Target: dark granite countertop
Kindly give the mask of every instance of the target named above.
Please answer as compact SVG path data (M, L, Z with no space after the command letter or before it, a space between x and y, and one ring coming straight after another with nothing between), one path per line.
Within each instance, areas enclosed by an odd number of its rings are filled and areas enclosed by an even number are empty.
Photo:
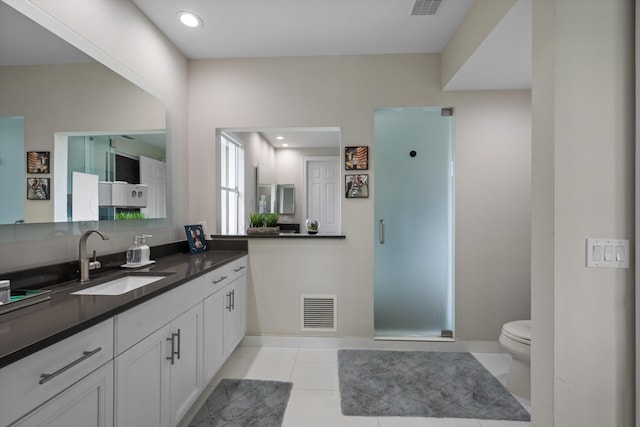
M156 263L150 266L135 270L125 269L114 270L84 283L73 280L50 287L52 299L0 315L0 368L7 365L124 311L247 254L246 249L233 249L211 250L199 254L175 253L155 259ZM96 285L122 275L134 272L167 274L165 278L124 294L111 296L91 295L71 295L71 292Z
M282 232L278 234L253 234L249 235L245 234L239 235L210 235L211 239L217 240L215 239L223 240L228 239L230 240L239 239L307 239L311 240L316 239L346 239L346 235L328 234L318 234L314 235L305 233L284 233Z

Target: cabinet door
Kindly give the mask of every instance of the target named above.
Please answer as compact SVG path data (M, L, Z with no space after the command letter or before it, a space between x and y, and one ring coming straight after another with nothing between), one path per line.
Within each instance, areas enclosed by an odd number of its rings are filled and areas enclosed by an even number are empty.
M203 303L203 354L204 376L204 384L208 384L212 379L224 361L224 345L223 347L224 330L225 301L227 301L226 293L227 291L223 289L206 298Z
M79 426L94 427L113 427L113 361L108 363L58 395L11 426L29 427L33 426L60 427Z
M171 383L170 390L171 426L176 425L197 398L201 390L201 357L202 351L201 347L202 321L202 304L198 304L174 320L170 326L172 336L174 340L174 354L173 363L168 361L170 368L170 379Z
M4 426L18 419L51 399L113 359L113 321L109 319L56 343L0 369L0 426ZM0 347L3 339L0 333Z
M168 326L157 331L123 353L116 358L115 367L116 392L115 399L116 427L146 427L169 426L169 413L167 405L163 403L169 384L169 360L165 359L169 353L170 342L166 338L171 336L170 330Z
M238 342L246 335L247 327L247 299L248 295L247 286L247 280L246 273L239 278L238 286L240 289L240 296L236 300L236 306L240 312L239 311L238 315L241 319L240 336Z
M243 337L246 326L245 315L245 293L246 276L241 276L227 286L224 290L227 300L225 306L225 354L228 356L235 348Z

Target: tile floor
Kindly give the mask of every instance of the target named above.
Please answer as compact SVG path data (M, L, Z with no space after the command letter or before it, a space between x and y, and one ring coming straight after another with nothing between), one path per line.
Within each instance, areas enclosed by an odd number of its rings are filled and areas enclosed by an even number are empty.
M293 382L293 388L284 418L283 427L324 427L328 426L335 427L345 426L364 427L529 427L529 422L498 421L488 420L399 417L360 417L342 416L340 406L337 358L337 349L284 348L239 346L229 358L217 375L218 378L239 378L286 381ZM505 354L487 353L472 353L480 362L504 384L508 373L509 356ZM530 401L519 399L524 406L530 411Z

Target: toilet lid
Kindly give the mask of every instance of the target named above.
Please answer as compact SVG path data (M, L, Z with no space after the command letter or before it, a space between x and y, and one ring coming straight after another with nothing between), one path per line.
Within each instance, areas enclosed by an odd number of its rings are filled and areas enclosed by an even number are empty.
M509 338L513 340L521 343L530 345L531 339L531 320L521 320L509 322L503 325L503 334Z

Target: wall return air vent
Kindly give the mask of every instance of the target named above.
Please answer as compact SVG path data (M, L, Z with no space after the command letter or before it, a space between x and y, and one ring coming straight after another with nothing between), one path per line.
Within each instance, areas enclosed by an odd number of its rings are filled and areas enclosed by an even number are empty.
M316 295L304 294L301 297L302 331L337 332L337 314L336 305L337 297L334 295Z
M416 0L411 15L435 15L440 7L442 0Z

